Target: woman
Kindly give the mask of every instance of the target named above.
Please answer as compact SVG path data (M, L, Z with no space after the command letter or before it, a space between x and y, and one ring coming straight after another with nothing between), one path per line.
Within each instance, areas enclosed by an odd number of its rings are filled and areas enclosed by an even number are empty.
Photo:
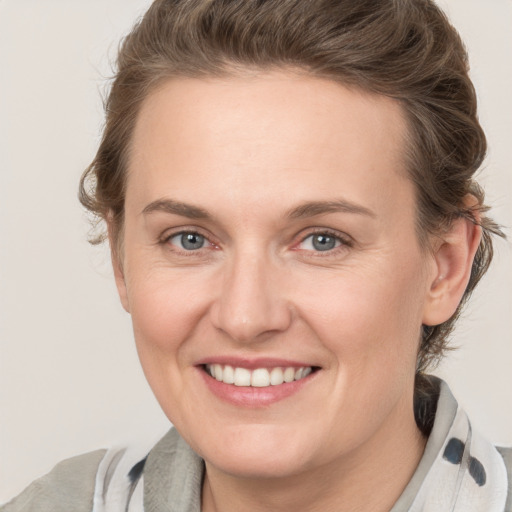
M117 286L123 307L131 314L140 361L154 394L175 428L143 460L133 460L123 451L96 452L66 463L3 509L7 512L33 502L34 509L229 511L258 510L510 510L510 451L498 450L475 432L445 384L425 375L426 369L442 356L459 310L489 265L492 254L491 235L501 231L486 215L482 191L472 179L485 154L485 139L476 117L476 102L461 41L440 11L430 2L156 1L125 41L119 55L119 68L107 104L107 118L102 143L81 184L82 203L106 222Z

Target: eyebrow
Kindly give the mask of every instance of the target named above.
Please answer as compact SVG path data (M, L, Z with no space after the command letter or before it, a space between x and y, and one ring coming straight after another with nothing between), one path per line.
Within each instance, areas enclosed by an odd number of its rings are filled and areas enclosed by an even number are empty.
M143 214L148 214L156 212L161 212L178 215L194 219L208 219L212 217L205 209L195 206L170 199L159 199L148 204L142 211Z
M340 199L341 200L321 201L312 201L303 203L287 212L286 217L293 219L301 219L329 213L335 213L339 212L362 215L373 218L377 217L374 212L363 206ZM159 199L148 204L142 211L143 214L150 214L156 212L162 212L181 216L193 219L210 219L214 217L207 211L203 208L170 199Z
M367 216L372 218L376 217L375 213L366 207L340 199L341 200L325 201L314 201L304 203L292 209L287 215L289 218L296 219L311 217L322 214L342 212Z

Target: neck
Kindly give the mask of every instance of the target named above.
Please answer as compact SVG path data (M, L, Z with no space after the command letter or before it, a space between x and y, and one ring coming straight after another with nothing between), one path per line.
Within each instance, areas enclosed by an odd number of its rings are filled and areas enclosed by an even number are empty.
M207 463L203 490L203 512L251 512L300 510L304 512L329 511L344 512L348 511L355 512L372 510L372 512L389 512L411 478L422 456L426 442L415 423L411 404L406 424L403 415L397 414L399 421L386 424L369 440L351 452L327 464L289 476L269 479L248 478L227 474Z

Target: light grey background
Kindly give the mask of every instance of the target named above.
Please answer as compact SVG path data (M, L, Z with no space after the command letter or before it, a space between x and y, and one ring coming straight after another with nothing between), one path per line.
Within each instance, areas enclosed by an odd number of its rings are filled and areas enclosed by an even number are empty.
M100 95L110 71L109 60L114 54L120 37L149 4L148 0L0 0L0 455L0 502L6 500L62 459L82 452L135 440L149 445L168 428L168 422L160 411L139 368L131 333L130 319L118 303L106 248L91 248L86 241L88 227L76 197L79 176L94 155L103 116ZM455 344L461 346L439 369L480 430L495 442L512 444L512 251L510 243L498 242L495 266L481 286L456 333ZM442 0L442 4L465 39L471 55L472 73L480 99L480 116L489 138L490 150L482 176L496 220L512 227L512 63L512 2L508 0Z

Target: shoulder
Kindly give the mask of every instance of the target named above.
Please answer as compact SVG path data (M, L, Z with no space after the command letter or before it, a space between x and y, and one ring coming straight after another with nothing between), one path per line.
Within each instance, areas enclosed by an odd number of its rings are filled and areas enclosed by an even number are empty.
M92 508L96 476L98 468L107 450L98 450L92 452L66 459L55 466L51 472L30 484L21 494L6 504L0 507L0 512L70 512L89 512Z
M144 494L148 494L146 485L155 490L155 496L149 491L151 501L157 498L166 502L169 497L166 493L171 490L171 496L183 493L183 487L187 482L183 481L183 470L187 476L192 472L197 478L199 485L185 485L189 490L184 494L195 496L200 488L201 471L200 460L186 444L175 430L171 429L157 444L145 442L133 444L128 446L99 450L74 457L60 462L46 475L33 482L19 495L6 504L0 506L0 512L91 512L103 512L109 510L142 510ZM172 485L168 488L168 480L172 473Z
M505 465L509 473L511 473L512 471L512 447L501 447L497 446L496 448L503 458L505 463Z
M496 447L498 451L503 458L507 470L508 478L508 497L506 506L506 510L512 510L512 447Z

